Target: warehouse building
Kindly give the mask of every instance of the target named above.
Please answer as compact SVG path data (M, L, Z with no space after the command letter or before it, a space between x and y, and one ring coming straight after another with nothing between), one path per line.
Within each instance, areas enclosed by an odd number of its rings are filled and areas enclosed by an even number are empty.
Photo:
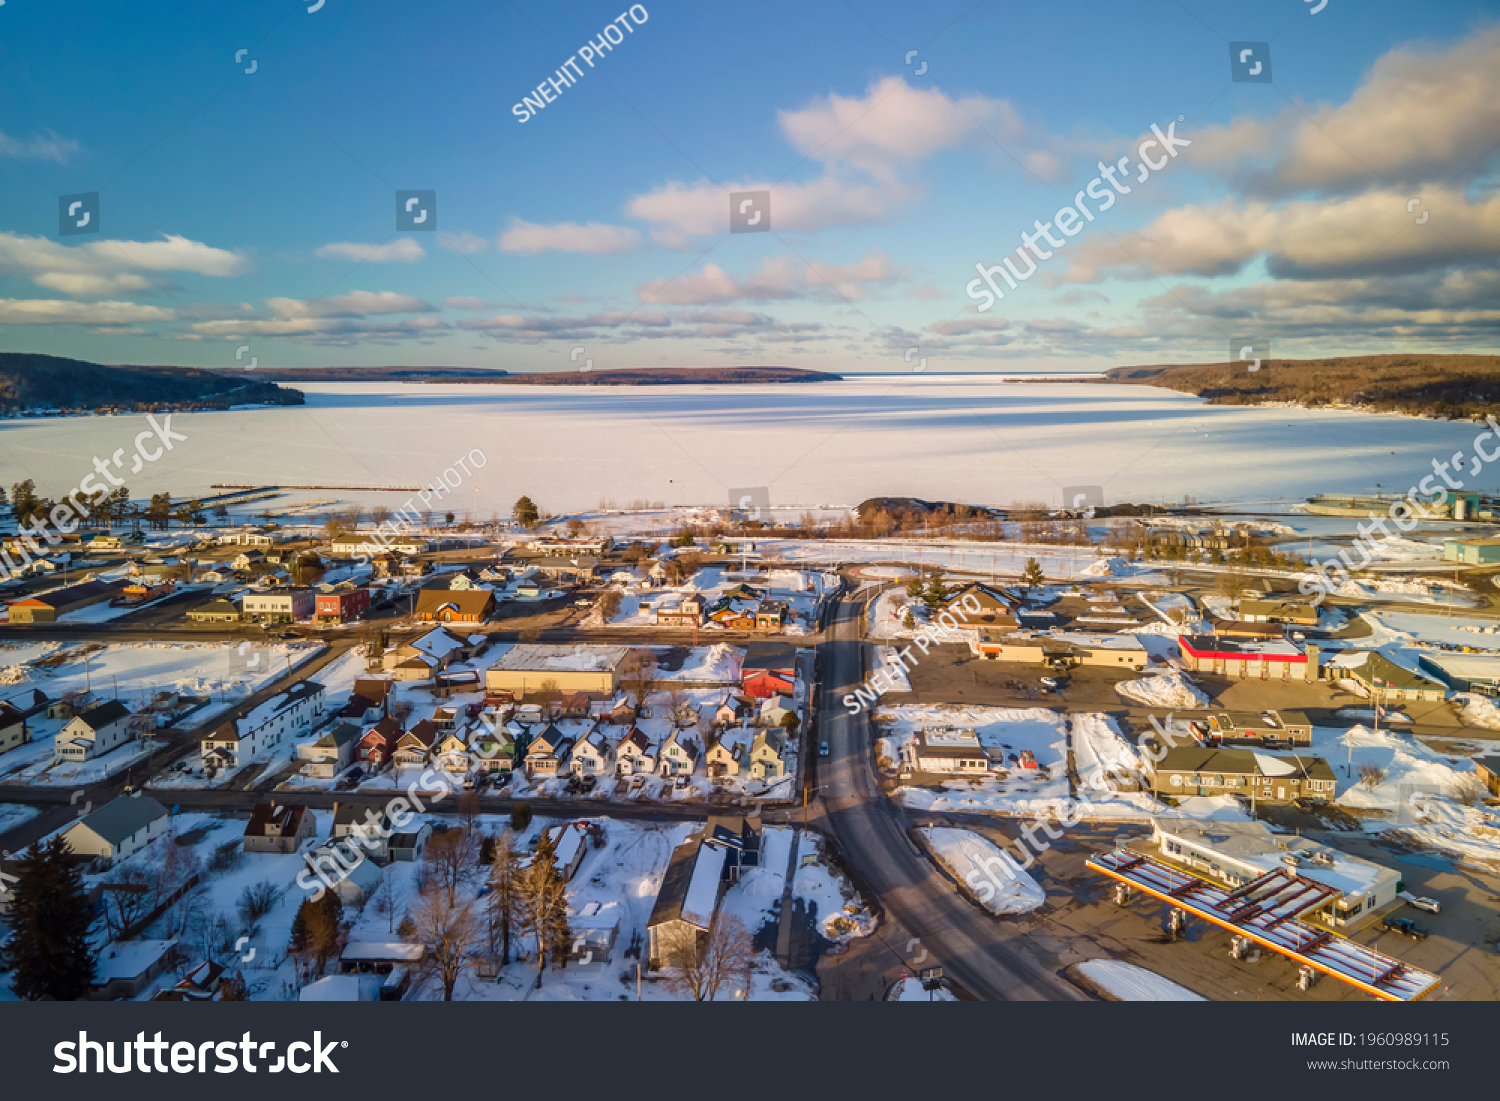
M1314 681L1318 679L1321 650L1316 644L1308 644L1305 650L1289 640L1238 639L1219 636L1185 636L1179 638L1180 659L1186 668L1194 672L1218 673L1226 676L1265 680Z
M1068 667L1083 665L1142 670L1149 664L1149 652L1133 635L1089 635L1073 633L1010 633L1003 630L980 627L977 642L971 644L975 652L984 659Z
M9 622L14 623L52 623L66 614L115 598L123 589L126 582L122 581L89 581L41 593L9 605Z
M1443 555L1446 561L1475 565L1500 564L1500 538L1476 538L1460 540L1445 540Z

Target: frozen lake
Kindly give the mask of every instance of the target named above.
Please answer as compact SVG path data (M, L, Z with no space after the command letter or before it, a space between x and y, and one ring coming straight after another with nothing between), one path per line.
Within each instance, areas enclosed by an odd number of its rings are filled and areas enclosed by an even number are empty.
M137 500L166 489L176 497L208 494L210 483L369 485L426 485L475 448L484 451L489 463L433 507L503 517L523 492L554 512L596 508L601 498L697 505L726 503L732 488L768 487L773 507L848 505L880 493L1001 505L1024 499L1061 505L1064 486L1101 486L1105 502L1179 500L1188 493L1205 503L1289 503L1315 492L1403 490L1431 471L1431 460L1470 448L1476 426L1347 412L1206 405L1191 396L1137 386L1008 382L970 375L861 376L837 383L753 386L562 387L336 384L305 385L306 407L173 415L172 428L189 439L125 480ZM92 457L132 451L144 417L0 420L0 485L31 477L43 494L59 496L91 472ZM311 493L278 498L273 508L301 499L399 505L409 494ZM1486 471L1471 488L1495 491L1498 483Z

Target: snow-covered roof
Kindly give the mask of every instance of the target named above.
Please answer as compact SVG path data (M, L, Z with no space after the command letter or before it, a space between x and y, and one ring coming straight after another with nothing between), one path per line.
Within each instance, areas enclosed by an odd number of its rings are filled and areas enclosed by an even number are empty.
M724 866L729 850L719 846L700 845L698 851L692 876L682 906L682 918L704 929L710 927L717 905Z

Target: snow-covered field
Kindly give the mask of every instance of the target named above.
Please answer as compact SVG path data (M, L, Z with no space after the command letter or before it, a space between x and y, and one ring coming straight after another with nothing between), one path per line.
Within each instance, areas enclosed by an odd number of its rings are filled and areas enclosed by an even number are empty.
M1078 972L1093 983L1114 1000L1138 1002L1157 1001L1201 1001L1207 999L1151 971L1120 961L1099 959L1087 961L1077 966Z
M995 915L1011 915L1031 912L1045 904L1045 894L1028 873L991 841L972 831L942 827L922 829L935 856L969 891L984 909Z

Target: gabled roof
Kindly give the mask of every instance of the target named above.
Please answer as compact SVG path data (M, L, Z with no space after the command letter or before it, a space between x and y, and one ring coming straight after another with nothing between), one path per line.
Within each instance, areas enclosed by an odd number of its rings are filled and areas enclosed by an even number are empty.
M101 838L112 845L118 845L157 820L167 816L167 810L152 797L141 794L119 797L80 820L79 825L84 825Z
M430 749L434 743L440 731L436 724L430 720L424 719L413 725L400 740L401 745L414 743Z
M330 731L321 736L315 744L324 748L341 747L359 738L360 732L358 728L352 724L342 723Z
M77 719L96 732L101 729L122 718L128 717L131 713L123 703L117 700L111 700L78 715Z
M254 808L244 833L245 837L259 837L268 835L270 827L276 827L278 834L291 835L296 833L309 813L309 808L301 805L278 804L274 802L258 803Z

